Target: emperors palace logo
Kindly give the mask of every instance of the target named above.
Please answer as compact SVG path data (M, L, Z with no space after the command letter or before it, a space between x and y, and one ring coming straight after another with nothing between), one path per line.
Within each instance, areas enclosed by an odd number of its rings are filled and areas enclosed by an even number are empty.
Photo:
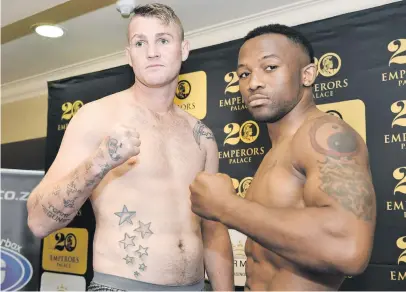
M247 108L239 91L239 85L238 83L239 79L237 74L235 71L231 72L230 72L225 75L224 80L227 84L225 89L224 92L224 98L220 99L219 102L219 107L222 108L227 108L231 111L238 111L247 109Z
M11 241L7 238L8 239L1 239L1 268L0 291L17 291L21 289L26 286L31 279L33 274L33 268L30 262L20 253L22 248L23 247Z
M388 211L392 211L399 212L404 216L402 217L406 218L406 166L404 167L400 167L394 170L393 173L393 177L396 181L397 182L395 187L394 188L392 196L396 196L398 200L387 201L386 204L386 210Z
M401 236L403 237L398 238L396 242L396 246L401 250L401 253L398 258L397 263L398 265L402 265L406 264L406 236ZM390 279L393 281L402 281L406 280L406 271L390 271Z
M67 102L63 104L62 104L61 108L62 112L61 119L62 124L58 124L58 131L64 131L72 118L84 104L83 103L82 101L78 100L73 102Z
M207 77L205 71L198 71L194 72L185 74L179 76L174 101L175 104L198 119L204 119L206 115L207 111Z
M393 70L386 72L382 73L382 82L391 82L396 83L398 87L406 85L406 68L401 65L406 65L406 39L395 39L390 42L387 46L388 51L391 55L388 62L388 66ZM402 69L399 68L402 67Z
M400 100L395 102L391 105L390 109L394 116L393 120L391 124L391 127L395 133L385 134L384 137L384 144L392 144L399 145L401 150L405 150L406 148L406 100Z
M342 88L346 88L349 84L347 78L341 79L336 78L336 74L338 74L342 66L342 62L340 56L333 52L328 52L321 56L319 59L315 57L315 64L317 67L317 76L323 76L328 80L325 82L318 82L314 84L314 96L316 99L329 97L333 97L336 91Z
M224 132L226 136L223 143L223 146L231 145L234 146L240 145L245 148L233 149L219 152L219 159L227 159L229 164L233 164L248 163L252 162L252 156L264 155L265 151L264 147L249 147L249 145L256 141L259 135L260 131L258 124L255 121L249 120L241 123L232 123L226 124L224 128ZM244 146L242 145L247 145L248 147Z
M241 197L241 198L245 198L247 190L248 190L253 179L252 177L246 177L239 181L238 179L232 178L232 182L235 190L236 190L237 195Z
M64 228L51 234L44 239L42 263L43 270L62 272L74 274L84 274L87 269L88 237L88 233L86 229L82 228Z

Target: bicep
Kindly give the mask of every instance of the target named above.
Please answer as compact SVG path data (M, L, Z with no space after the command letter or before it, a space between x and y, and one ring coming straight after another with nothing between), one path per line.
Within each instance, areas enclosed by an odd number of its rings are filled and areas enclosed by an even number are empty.
M301 137L303 150L300 160L301 166L306 174L306 181L304 189L305 200L312 201L319 205L331 205L342 212L343 215L348 215L356 221L374 225L375 219L375 194L368 162L368 150L362 138L351 128L343 122L339 121L332 117L318 118L308 129L306 136Z
M97 141L92 141L93 134L90 132L95 131L88 125L89 123L88 114L82 108L72 119L66 129L56 156L45 176L43 181L46 183L52 183L61 179L70 173L75 168L95 151L97 147Z

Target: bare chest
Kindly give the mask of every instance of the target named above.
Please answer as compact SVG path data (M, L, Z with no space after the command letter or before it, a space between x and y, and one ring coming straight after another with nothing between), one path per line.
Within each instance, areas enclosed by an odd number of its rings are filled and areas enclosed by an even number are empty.
M141 144L139 158L138 171L150 177L165 177L186 179L190 180L198 172L203 170L205 161L205 151L201 150L197 144L193 136L192 130L187 121L176 120L171 123L158 124L154 123L145 124L138 127L140 136Z
M287 146L280 149L271 150L265 157L255 175L247 192L247 199L254 201L264 206L269 207L281 208L288 207L296 207L300 208L305 206L303 194L304 181L300 176L300 175L294 168L292 164L292 159Z

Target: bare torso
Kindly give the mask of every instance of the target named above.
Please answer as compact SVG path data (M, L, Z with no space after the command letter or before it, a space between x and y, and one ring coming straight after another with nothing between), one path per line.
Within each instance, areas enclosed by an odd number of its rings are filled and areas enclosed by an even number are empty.
M292 140L286 139L270 150L264 158L247 192L246 199L256 202L266 207L275 208L303 208L307 206L315 206L323 202L317 202L310 197L305 198L303 195L303 188L305 181L305 176L293 167L294 163L294 159L291 146ZM343 279L340 275L338 277L307 270L294 264L294 263L264 248L248 237L245 248L245 252L247 257L246 272L246 290L266 291L277 290L337 290L341 284ZM300 245L300 241L296 244Z
M94 240L93 265L95 271L150 283L165 285L185 285L195 283L204 278L203 255L203 247L201 238L200 219L190 211L189 186L197 172L204 170L205 158L205 149L200 149L193 136L193 127L197 120L175 107L175 112L161 116L139 106L122 107L112 101L106 101L106 106L110 102L111 112L106 118L106 123L100 126L104 128L100 136L107 135L109 128L120 122L132 119L132 124L140 134L141 146L136 165L130 168L119 167L109 172L92 194L91 199L96 219L96 228Z

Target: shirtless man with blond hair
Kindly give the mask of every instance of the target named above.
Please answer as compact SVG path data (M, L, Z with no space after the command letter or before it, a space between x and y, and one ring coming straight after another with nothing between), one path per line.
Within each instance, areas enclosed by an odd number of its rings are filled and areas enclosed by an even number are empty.
M181 65L188 57L189 45L184 39L183 29L180 21L171 8L161 4L149 4L136 8L129 24L127 53L137 81L131 88L89 103L82 107L70 122L55 160L42 181L32 193L28 201L28 225L35 235L42 238L57 230L67 226L87 199L91 201L96 219L93 261L94 277L87 290L203 290L205 269L214 290L233 290L233 265L231 244L227 228L219 223L201 219L191 211L189 186L199 171L214 173L218 171L218 150L212 131L200 121L173 104Z
M358 275L364 271L369 261L373 243L376 220L376 201L368 159L368 151L364 141L357 132L341 119L318 110L313 100L312 89L317 73L311 45L300 33L291 28L277 24L257 28L250 32L245 38L239 53L237 73L239 77L240 90L249 111L257 121L266 123L273 148L266 154L255 175L244 199L236 196L231 179L225 174L200 173L190 187L191 193L192 210L198 215L224 224L247 235L245 251L247 257L245 290L267 291L274 290L338 290L346 275Z

